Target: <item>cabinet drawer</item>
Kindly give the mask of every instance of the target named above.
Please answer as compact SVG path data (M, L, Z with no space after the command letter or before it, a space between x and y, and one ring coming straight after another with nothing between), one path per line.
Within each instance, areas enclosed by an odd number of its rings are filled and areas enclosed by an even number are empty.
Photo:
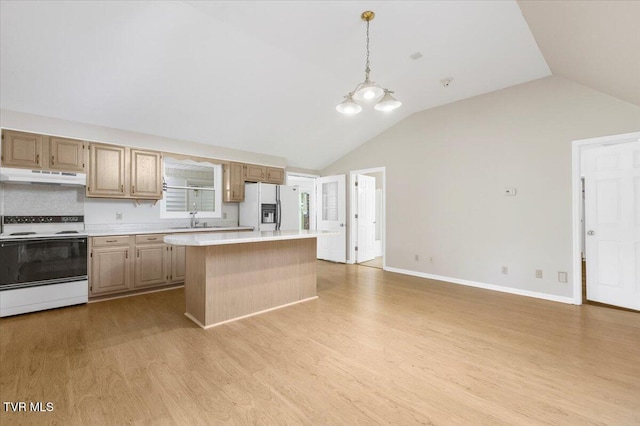
M113 246L128 245L130 244L130 236L106 236L104 237L93 237L92 242L92 246L95 247Z
M167 235L165 234L146 234L142 235L136 235L135 239L135 243L137 244L154 243L163 243L163 238Z

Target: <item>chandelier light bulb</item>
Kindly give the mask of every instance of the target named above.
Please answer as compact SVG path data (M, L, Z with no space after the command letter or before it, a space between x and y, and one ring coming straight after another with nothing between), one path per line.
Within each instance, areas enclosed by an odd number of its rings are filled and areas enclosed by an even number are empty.
M354 101L351 94L346 96L343 102L336 106L336 110L341 113L348 115L353 115L358 113L362 111L362 107Z
M355 94L354 92L353 97L356 101L363 102L369 102L381 98L384 94L384 90L375 83L366 81L360 84L356 89Z
M377 110L386 112L394 110L401 106L402 103L395 98L390 94L394 92L388 90L384 90L384 97L373 107Z

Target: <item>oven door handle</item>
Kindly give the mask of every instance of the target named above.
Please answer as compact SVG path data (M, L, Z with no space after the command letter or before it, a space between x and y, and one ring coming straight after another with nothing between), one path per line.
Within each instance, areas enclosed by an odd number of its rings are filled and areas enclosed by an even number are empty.
M75 238L71 239L67 238L39 238L37 239L28 239L10 240L6 240L0 241L0 247L8 247L28 244L50 242L54 242L77 243L82 243L86 242L86 238Z

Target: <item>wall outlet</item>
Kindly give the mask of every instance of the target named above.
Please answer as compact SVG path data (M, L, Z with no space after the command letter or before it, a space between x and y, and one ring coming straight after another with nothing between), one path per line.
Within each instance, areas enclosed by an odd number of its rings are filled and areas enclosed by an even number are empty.
M222 218L225 219L227 219L227 212L223 212L222 214Z
M506 266L502 266L502 274L508 274L508 267Z
M419 255L417 254L415 254L415 258L414 256L415 261L419 261Z
M535 272L536 279L537 278L543 278L543 271L539 269L538 268Z
M558 281L561 283L567 283L568 281L568 276L567 272L560 271L559 273L558 271Z
M123 219L123 215L122 212L116 212L116 220L121 220Z
M514 187L507 187L509 188L505 188L504 193L505 196L515 196L517 193L517 189Z
M433 262L433 258L431 255L428 260L430 261L428 262L432 264Z

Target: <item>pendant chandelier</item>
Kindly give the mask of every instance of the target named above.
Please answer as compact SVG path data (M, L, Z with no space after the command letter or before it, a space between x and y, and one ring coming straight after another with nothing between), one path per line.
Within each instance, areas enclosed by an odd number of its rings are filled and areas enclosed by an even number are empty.
M370 81L369 40L369 31L370 21L374 19L375 13L371 11L366 11L361 14L361 19L366 22L366 56L365 79L362 83L358 84L353 91L344 96L345 100L336 107L337 111L344 114L351 115L361 112L362 108L361 104L375 103L374 108L379 111L391 111L401 106L401 102L392 96L394 92L386 88L382 88L376 83Z

